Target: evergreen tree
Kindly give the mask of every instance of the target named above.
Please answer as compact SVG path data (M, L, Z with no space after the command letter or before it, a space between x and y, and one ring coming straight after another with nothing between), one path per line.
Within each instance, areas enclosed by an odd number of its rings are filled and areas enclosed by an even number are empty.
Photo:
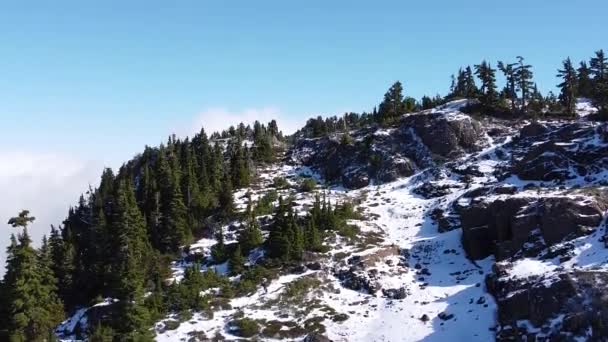
M524 63L524 58L520 56L517 56L518 61L517 65L514 70L515 75L517 82L517 87L521 94L520 98L521 102L520 109L522 113L527 113L527 104L530 98L531 89L533 88L534 84L532 80L533 77L532 66Z
M307 226L305 237L305 248L308 250L315 251L320 248L322 244L320 234L316 225L315 219L311 216L308 221Z
M393 84L385 94L382 102L379 107L379 116L381 122L388 122L393 120L400 115L406 112L404 101L402 84L398 81Z
M480 100L483 106L490 108L493 107L497 104L498 100L498 95L496 89L496 78L495 74L496 70L492 68L490 64L484 60L481 64L475 66L475 73L481 81L481 86L480 91L481 95Z
M560 88L560 93L559 97L560 103L564 106L566 113L575 116L576 114L575 110L576 104L577 90L577 86L578 82L577 73L572 64L570 58L563 61L563 69L558 70L558 74L557 77L561 77L563 81L557 86Z
M146 262L149 255L149 247L145 227L145 222L137 205L133 189L130 180L121 180L117 189L114 223L117 236L116 244L112 249L116 259L116 270L115 295L118 300L118 313L114 325L122 336L128 340L134 340L139 339L147 335L149 320L149 314L143 304Z
M220 225L219 230L215 235L216 240L216 244L211 247L211 255L215 263L221 263L225 261L227 257L226 249L224 239L223 229Z
M577 77L578 81L577 87L579 95L586 98L591 98L593 95L593 83L591 77L591 71L585 61L582 61L577 69L578 75Z
M94 328L94 329L91 334L92 335L88 336L88 342L112 342L114 338L114 332L112 328L99 324Z
M590 70L593 77L593 92L592 101L602 114L608 117L608 61L602 49L595 52L595 57L592 58L590 62Z
M510 100L511 104L511 111L514 112L516 111L517 94L516 90L517 80L515 69L516 63L510 63L506 64L500 60L498 63L498 68L504 75L506 79L507 84L504 91L506 98Z
M10 219L9 224L16 228L20 227L24 229L17 239L12 237L11 245L7 251L7 268L4 280L4 285L7 292L9 317L8 328L11 341L46 341L56 325L61 322L63 313L62 306L54 292L54 278L48 266L48 243L44 248L44 256L39 256L36 251L31 245L31 241L27 231L27 225L35 220L29 216L29 211L24 210L16 217Z
M250 180L248 160L245 150L242 145L242 141L239 137L237 140L232 143L230 147L231 152L230 167L231 168L232 186L237 189L245 187L249 185Z
M464 73L464 93L465 97L470 98L476 98L478 94L478 90L474 80L474 78L472 70L470 66L467 66Z
M250 251L259 246L263 243L263 239L262 234L259 228L259 225L255 219L256 218L251 218L248 223L246 228L243 229L240 233L238 241L241 247L246 256Z
M229 268L232 275L236 275L241 274L244 270L245 260L242 254L242 250L240 244L237 244L237 245L232 254L229 260Z
M270 258L278 258L286 260L291 256L291 241L289 237L290 231L287 216L288 209L281 196L279 199L279 204L274 214L274 221L268 238L266 242L266 250Z
M234 212L234 203L232 189L232 183L231 178L228 172L225 172L222 178L221 186L221 190L219 194L219 206L220 214L223 218L227 218L231 217Z

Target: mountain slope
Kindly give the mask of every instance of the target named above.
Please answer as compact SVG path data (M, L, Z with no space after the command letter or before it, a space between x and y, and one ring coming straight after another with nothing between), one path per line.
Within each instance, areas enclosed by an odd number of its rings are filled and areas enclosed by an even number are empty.
M603 336L605 312L588 308L602 307L608 255L603 242L608 204L608 137L606 126L588 121L544 121L531 123L489 118L473 118L459 111L466 102L456 101L441 107L404 116L397 125L388 129L369 127L349 132L350 142L338 134L324 138L298 139L280 162L259 169L251 186L233 193L238 210L245 211L249 197L254 201L274 192L293 202L297 216L305 217L315 201L315 192L301 191L307 177L322 185L315 189L334 204L354 203L359 212L348 220L351 228L325 236L325 251L304 253L303 262L280 267L263 286L214 304L210 311L195 312L188 318L175 314L155 324L156 341L223 339L231 340L250 335L266 340L283 339L317 341L427 341L500 339L552 336L587 338ZM209 236L191 245L183 258L172 263L173 281L180 281L194 260L203 260L203 268L228 275L229 263L214 264L211 250L216 240ZM246 225L239 219L222 227L225 244L233 243ZM82 311L57 329L65 340L74 339L74 320L87 323ZM250 251L247 262L249 268L267 259L263 247ZM265 239L269 235L271 215L257 216ZM203 295L219 294L221 288L210 288ZM230 276L231 282L242 282L243 275ZM276 178L284 178L287 184L277 187ZM575 298L573 303L565 303L566 298Z

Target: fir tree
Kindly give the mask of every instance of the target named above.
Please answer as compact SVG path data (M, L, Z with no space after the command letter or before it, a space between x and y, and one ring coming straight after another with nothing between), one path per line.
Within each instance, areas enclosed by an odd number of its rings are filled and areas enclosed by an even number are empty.
M216 244L211 247L211 255L215 263L221 263L225 261L227 257L226 253L226 249L224 239L223 229L220 225L219 230L215 235L216 240Z
M576 104L577 90L577 86L578 82L577 73L572 64L570 58L563 61L563 69L558 70L558 74L557 77L561 77L563 81L557 86L560 88L560 93L559 98L560 102L564 107L566 112L572 116L576 116L575 108Z
M524 63L524 58L520 56L517 56L518 61L517 65L514 70L515 75L517 84L517 87L520 92L520 101L521 99L520 109L522 113L527 113L527 104L530 98L531 89L535 85L532 81L533 75L532 69L531 71L532 66Z
M492 68L490 64L484 60L481 64L475 66L475 73L481 81L481 86L480 91L481 95L480 100L483 105L488 108L494 107L498 101L498 95L496 89L496 78L495 74L496 70Z
M255 218L251 218L248 223L246 228L241 231L239 235L239 244L242 248L243 252L247 255L250 251L259 246L263 243L263 238L256 219Z
M465 97L470 98L476 98L478 94L478 90L474 80L474 78L472 70L470 66L467 66L464 73L464 93Z
M591 71L585 61L581 61L579 67L577 70L578 73L577 78L578 82L577 87L579 95L586 98L591 98L593 95L593 82L591 78Z
M379 107L379 116L381 122L388 122L393 120L400 115L405 113L405 107L403 93L403 88L401 82L398 81L393 84L385 94L382 102Z
M150 253L145 228L145 222L137 205L133 189L130 180L121 180L117 189L114 223L117 235L116 244L113 248L116 258L116 270L115 295L118 300L118 313L114 325L122 336L128 339L138 339L147 335L149 320L149 314L143 304L146 262Z
M504 93L506 94L506 98L510 100L511 104L511 111L515 113L516 109L517 93L516 94L517 78L515 70L516 63L510 63L506 64L500 60L498 63L498 68L504 75L506 79L507 84Z
M89 342L112 342L114 338L114 332L112 328L102 325L98 323L93 330L88 339Z
M232 275L236 275L241 274L244 270L245 260L242 254L242 250L240 244L237 244L237 245L232 254L229 260L229 268Z
M223 218L227 218L231 217L234 212L234 203L232 189L232 183L231 178L228 172L225 172L222 178L221 186L221 190L219 194L219 208L220 214Z
M308 221L307 226L305 237L305 246L307 250L315 251L319 249L322 245L320 234L317 227L313 216L311 216Z
M593 92L592 100L594 104L603 115L608 117L608 61L602 49L595 52L595 57L592 58L590 62L590 70L593 77Z
M27 225L35 220L29 216L29 211L24 210L16 217L10 219L9 224L16 228L20 227L24 228L17 238L11 237L11 245L7 251L7 268L4 280L4 285L7 292L9 317L8 328L11 341L45 341L56 325L62 321L62 306L55 293L54 277L49 267L49 257L48 244L44 246L44 256L37 255L36 251L31 245L31 241L27 231Z

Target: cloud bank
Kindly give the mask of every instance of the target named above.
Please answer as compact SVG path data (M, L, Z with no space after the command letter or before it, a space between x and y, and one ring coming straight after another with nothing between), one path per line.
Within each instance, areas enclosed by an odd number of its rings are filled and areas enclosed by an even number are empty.
M241 122L252 125L257 120L264 124L266 124L272 120L276 120L280 130L285 134L292 134L305 124L307 118L300 118L287 115L281 112L278 108L272 107L253 108L236 111L221 107L217 108L209 108L195 115L194 119L183 127L177 130L177 134L181 136L192 136L200 131L200 127L204 127L207 134L211 134L212 132L225 130L232 125L235 126Z
M35 244L38 245L43 235L48 234L51 224L57 225L61 223L66 216L69 206L76 203L80 194L87 190L89 184L95 185L102 171L101 163L90 161L85 161L65 155L16 151L6 152L0 151L0 275L4 273L5 261L5 250L10 240L10 234L18 231L7 224L9 218L15 216L21 209L28 209L37 220L30 226L29 231Z

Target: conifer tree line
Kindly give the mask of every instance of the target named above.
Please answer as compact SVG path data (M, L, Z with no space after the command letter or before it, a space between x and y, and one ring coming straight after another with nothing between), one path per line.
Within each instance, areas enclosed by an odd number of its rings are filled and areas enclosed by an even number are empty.
M104 170L98 187L81 196L77 205L69 209L67 217L61 226L53 227L38 250L32 247L26 227L35 219L25 210L7 223L20 229L12 238L7 253L6 273L0 285L0 333L10 337L10 341L52 341L54 327L76 308L110 297L118 300L113 318L100 328L100 333L112 335L116 340L149 340L151 336L149 329L154 313L144 299L145 292L160 290L162 282L169 276L168 263L179 254L180 248L202 234L208 221L223 222L234 217L233 190L248 186L257 164L272 162L285 140L274 119L267 125L256 122L252 127L241 124L221 133L214 133L210 139L203 130L192 138L181 139L171 136L166 143L154 148L146 147L142 153L122 166L116 175L110 168Z
M320 116L308 120L306 124L296 135L307 137L318 137L337 132L345 132L371 124L391 125L401 115L420 110L429 109L455 99L478 99L480 103L479 111L483 113L494 113L538 116L546 113L570 116L575 116L576 98L588 98L599 111L600 118L608 120L608 61L603 50L598 50L589 61L581 61L577 66L568 58L562 62L562 66L557 72L559 94L555 95L551 90L543 97L534 80L533 66L527 63L524 57L518 55L513 61L499 61L494 64L485 60L476 65L460 68L456 74L451 76L451 82L448 94L444 97L439 95L422 97L420 101L404 95L404 88L401 82L397 81L387 90L381 103L370 112L356 113L345 113L342 117L332 116L324 119ZM502 77L504 84L501 89L497 82L497 77Z

